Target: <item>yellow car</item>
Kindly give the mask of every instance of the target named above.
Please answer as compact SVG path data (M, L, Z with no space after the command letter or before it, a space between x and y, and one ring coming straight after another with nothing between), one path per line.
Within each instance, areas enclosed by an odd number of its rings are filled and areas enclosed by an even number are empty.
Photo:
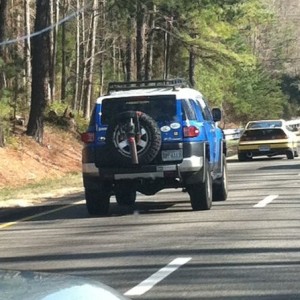
M298 151L299 140L293 129L288 126L284 120L278 119L280 120L261 120L248 122L239 140L238 147L238 161L244 161L249 160L256 156L266 156L270 157L278 155L286 155L287 159L294 159L294 157L298 157L299 149Z

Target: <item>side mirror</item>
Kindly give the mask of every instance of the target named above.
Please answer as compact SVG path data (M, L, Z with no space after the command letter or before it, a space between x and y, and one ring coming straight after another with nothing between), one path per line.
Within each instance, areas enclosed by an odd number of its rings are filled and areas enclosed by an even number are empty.
M221 109L217 108L213 108L212 110L212 114L214 122L220 121L222 117L222 114Z

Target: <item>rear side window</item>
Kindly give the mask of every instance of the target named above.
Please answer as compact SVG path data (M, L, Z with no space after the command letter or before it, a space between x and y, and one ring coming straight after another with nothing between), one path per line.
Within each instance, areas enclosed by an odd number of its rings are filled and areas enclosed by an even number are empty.
M183 117L184 120L197 120L197 116L195 110L195 108L192 102L192 100L183 99L182 101Z
M204 113L202 107L200 105L199 101L196 101L191 99L190 101L192 104L194 108L197 118L198 121L203 121L203 119L205 119Z
M202 110L204 119L208 121L211 121L213 118L209 107L205 100L201 98L198 98L197 101L199 104Z
M102 113L101 117L102 121L102 124L106 124L110 123L113 118L118 114L122 112L129 111L141 111L147 114L157 121L169 121L176 120L176 97L171 95L170 96L141 96L137 97L115 98L108 98L103 100L102 105Z

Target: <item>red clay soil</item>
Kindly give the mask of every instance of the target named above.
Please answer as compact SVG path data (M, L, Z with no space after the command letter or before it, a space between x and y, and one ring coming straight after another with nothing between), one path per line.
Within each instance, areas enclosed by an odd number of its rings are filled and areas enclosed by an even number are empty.
M13 137L12 142L7 146L0 149L0 189L7 187L15 187L37 182L44 179L52 179L61 177L70 172L80 172L81 168L81 153L82 145L79 139L72 133L52 128L45 128L43 145L40 145L31 138L21 133Z

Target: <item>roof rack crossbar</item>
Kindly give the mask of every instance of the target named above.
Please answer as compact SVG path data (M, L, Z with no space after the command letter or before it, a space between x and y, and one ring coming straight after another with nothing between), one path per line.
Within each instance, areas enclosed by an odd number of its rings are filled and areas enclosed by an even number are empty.
M188 82L182 79L166 79L164 80L155 80L139 81L117 82L110 82L108 86L108 93L115 91L129 90L136 89L142 89L163 88L170 88L175 89L179 87L189 87L189 86Z

